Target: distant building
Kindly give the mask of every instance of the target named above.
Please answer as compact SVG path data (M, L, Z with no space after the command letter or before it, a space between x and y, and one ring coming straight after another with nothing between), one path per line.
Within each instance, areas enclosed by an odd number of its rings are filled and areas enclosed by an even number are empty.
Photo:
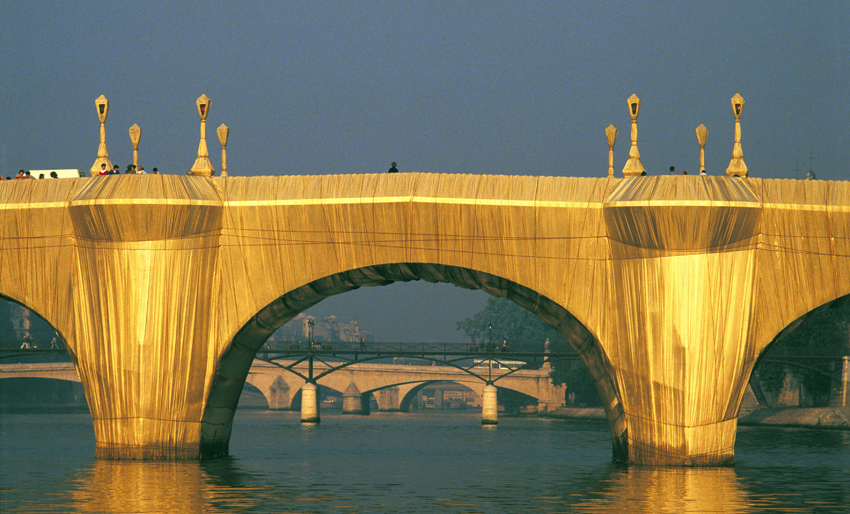
M370 342L374 341L372 334L362 330L357 320L346 322L339 321L337 317L332 315L321 319L301 312L289 322L274 333L271 339L273 341L306 341L310 339L310 322L313 322L312 331L313 341L319 340L327 342L359 342L362 336L365 341Z
M10 303L9 308L9 317L12 327L13 334L9 334L16 340L21 341L25 338L32 338L31 330L32 326L30 317L31 313L29 309L14 303Z

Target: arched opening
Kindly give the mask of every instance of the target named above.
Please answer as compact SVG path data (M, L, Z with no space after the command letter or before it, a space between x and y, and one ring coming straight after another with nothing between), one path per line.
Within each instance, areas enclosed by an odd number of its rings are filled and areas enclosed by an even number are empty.
M442 410L465 410L469 408L480 408L481 402L480 395L465 384L447 381L428 381L418 385L410 390L400 401L402 411L408 412L413 411L424 412Z
M27 377L21 378L7 378L0 380L0 413L82 412L88 412L88 407L81 382L53 378Z
M6 350L25 349L66 349L64 338L58 330L33 309L8 297L0 295L0 348Z
M247 380L244 385L239 404L239 409L270 409L269 400L261 390L249 382Z
M335 389L322 385L318 385L318 398L322 408L341 409L342 407L342 403L343 393ZM289 409L282 409L285 410L289 410L296 411L300 410L301 406L302 391L299 389L293 393Z
M381 286L415 280L450 283L463 288L481 290L495 297L505 297L532 312L558 331L578 353L592 376L601 400L608 410L616 458L625 458L626 438L618 392L610 374L610 366L595 336L577 319L562 306L532 290L503 278L466 268L429 264L403 263L360 268L322 278L283 295L265 307L241 328L218 363L203 419L201 435L201 453L205 456L226 455L233 415L244 381L255 355L272 333L298 314L326 298L364 286Z
M760 406L779 407L825 407L836 404L842 387L843 357L850 355L850 294L826 303L796 319L778 334L759 356L750 378L750 386Z

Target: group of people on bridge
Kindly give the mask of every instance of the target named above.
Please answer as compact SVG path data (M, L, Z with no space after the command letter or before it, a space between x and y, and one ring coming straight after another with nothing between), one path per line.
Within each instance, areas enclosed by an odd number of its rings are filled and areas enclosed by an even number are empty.
M118 164L114 165L112 169L108 169L107 165L105 163L101 165L101 170L99 174L100 176L121 174L120 169ZM128 164L126 170L122 173L127 174L147 174L143 166L139 165L138 167L134 164ZM154 167L151 174L159 174L158 168Z
M675 166L670 166L669 169L669 174L672 175L677 175L676 171L675 170ZM706 176L708 175L705 169L702 169L699 174L701 176ZM688 172L684 169L681 174L682 175L688 175Z
M31 172L27 170L19 170L18 174L14 178L14 180L27 180L36 179L31 174ZM50 178L54 179L59 178L57 173L53 170L50 174ZM46 178L42 172L37 179L44 179ZM11 180L13 179L7 176L6 175L5 180Z

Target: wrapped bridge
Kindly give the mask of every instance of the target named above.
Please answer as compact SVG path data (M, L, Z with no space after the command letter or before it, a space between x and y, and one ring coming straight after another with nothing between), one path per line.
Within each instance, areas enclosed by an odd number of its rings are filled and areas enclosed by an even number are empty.
M216 178L193 176L133 175L0 183L0 294L38 312L62 334L82 381L93 418L99 458L181 459L226 454L235 406L256 352L275 329L322 299L360 287L415 280L449 283L511 299L558 329L580 354L594 379L608 415L616 460L657 465L719 465L733 463L737 411L754 364L766 347L816 310L850 295L850 182L799 181L697 176L651 176L601 179L434 174L359 175Z

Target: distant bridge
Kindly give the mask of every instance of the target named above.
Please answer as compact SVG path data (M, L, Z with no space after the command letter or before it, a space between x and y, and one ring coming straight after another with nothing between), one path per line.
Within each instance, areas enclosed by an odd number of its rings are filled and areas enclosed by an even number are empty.
M315 380L320 385L332 389L343 395L343 412L354 414L369 414L369 396L374 395L380 411L407 411L415 394L428 384L440 381L448 381L464 385L483 398L486 384L493 383L502 388L519 392L537 400L538 413L545 413L563 404L566 387L553 385L549 376L551 369L547 361L538 369L512 369L508 368L517 356L488 356L481 354L478 358L479 363L464 370L464 366L394 364L363 362L352 363L321 361L311 364L304 360L254 360L246 381L259 390L268 402L270 409L291 409L293 401L313 372L322 377ZM40 378L81 382L72 362L48 363L26 363L0 364L0 380L10 378ZM322 356L333 357L329 352L317 352ZM382 352L383 357L393 352ZM490 364L504 363L497 367ZM374 358L377 354L366 355Z

